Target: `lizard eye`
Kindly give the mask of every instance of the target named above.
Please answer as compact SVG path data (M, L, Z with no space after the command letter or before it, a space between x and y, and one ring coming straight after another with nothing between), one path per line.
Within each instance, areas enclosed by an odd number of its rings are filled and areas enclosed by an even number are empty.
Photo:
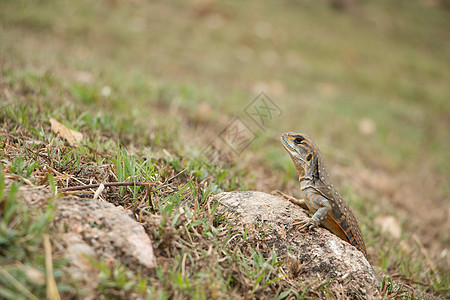
M312 155L313 154L309 153L306 158L307 161L310 161L312 159Z
M294 139L294 143L297 145L301 143L304 139L300 137L298 137Z

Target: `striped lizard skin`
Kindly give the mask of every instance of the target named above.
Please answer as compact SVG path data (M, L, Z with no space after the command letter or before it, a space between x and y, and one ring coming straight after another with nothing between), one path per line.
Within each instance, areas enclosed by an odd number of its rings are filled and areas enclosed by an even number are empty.
M298 229L301 230L305 228L309 230L320 225L324 227L343 240L353 245L367 257L366 247L357 221L351 209L332 184L328 171L321 154L318 148L312 140L305 134L293 133L284 133L281 138L281 143L290 155L298 172L301 189L305 199L299 200L284 194L278 190L272 193L283 197L313 213L312 217L292 225L303 225Z

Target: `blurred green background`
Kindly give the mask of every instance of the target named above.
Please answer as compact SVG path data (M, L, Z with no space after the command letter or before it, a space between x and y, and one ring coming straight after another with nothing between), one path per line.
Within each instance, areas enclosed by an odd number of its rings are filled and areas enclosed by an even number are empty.
M433 1L350 1L344 10L337 10L326 1L256 1L244 4L236 1L184 1L75 1L1 1L1 48L3 73L21 64L22 69L41 74L45 73L81 86L76 100L123 108L125 113L147 115L158 101L181 107L183 113L195 112L201 102L209 102L212 108L206 111L212 119L225 115L236 116L261 92L265 92L283 110L283 116L271 124L267 136L276 136L286 130L307 132L321 144L341 150L350 159L361 159L373 166L413 171L426 162L434 164L438 172L448 171L449 83L449 13ZM104 85L112 89L107 99L99 99L94 96ZM364 124L371 128L364 131Z
M370 235L375 217L388 214L395 216L409 236L417 234L435 259L448 265L450 221L449 185L450 173L450 12L443 1L422 0L376 1L216 1L212 0L186 1L103 0L99 1L49 1L2 0L0 4L0 52L2 101L78 107L92 115L114 115L127 121L121 141L128 145L173 151L183 156L195 156L234 119L239 116L258 136L245 151L234 157L234 164L245 171L243 179L247 188L265 191L279 188L299 197L295 171L278 140L282 132L291 131L308 133L321 149L336 185L355 210L365 236ZM270 117L264 129L259 128L243 111L263 91L282 111L281 116ZM105 119L99 118L96 128L102 130ZM9 97L12 88L20 96Z

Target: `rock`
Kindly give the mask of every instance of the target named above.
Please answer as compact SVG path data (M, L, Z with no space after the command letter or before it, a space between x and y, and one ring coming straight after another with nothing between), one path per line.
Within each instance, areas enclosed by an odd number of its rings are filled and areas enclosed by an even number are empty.
M154 267L154 257L151 241L142 226L129 216L127 211L122 207L116 207L109 203L91 199L82 199L74 197L55 198L55 216L52 223L52 233L56 235L58 241L62 245L73 268L81 272L79 278L84 278L87 274L89 269L85 254L97 260L101 258L112 264L118 260L123 264L125 264L131 269L145 268L150 269ZM76 275L75 271L70 273Z
M83 286L83 290L90 295L94 295L101 278L99 269L93 265L89 258L95 259L97 261L103 260L110 266L114 266L116 262L127 265L127 269L136 271L140 269L142 273L153 268L155 264L151 240L141 225L127 214L131 213L122 207L116 207L109 203L98 200L74 197L54 198L55 210L55 216L51 224L51 233L53 242L56 247L55 256L62 256L67 259L69 263L65 268L64 272L77 282Z
M143 228L134 218L131 212L120 206L117 207L110 203L92 199L73 196L60 197L53 198L54 216L50 224L50 231L53 257L66 259L68 263L62 271L67 274L78 284L83 287L83 292L89 295L95 295L97 287L101 279L100 270L91 262L90 258L98 261L103 260L112 268L117 261L126 266L127 270L139 271L141 275L150 274L155 265L155 259L150 238ZM38 187L21 186L19 190L20 197L28 206L37 208L46 206L52 195L48 188ZM6 186L10 185L12 181L6 180Z
M310 282L321 280L329 280L329 285L340 289L346 297L352 297L371 298L379 296L378 288L380 284L373 269L362 253L353 246L337 237L324 228L318 228L311 231L300 231L291 225L294 220L308 218L303 209L282 198L259 192L245 191L247 192L233 192L217 194L216 198L221 205L218 212L227 213L228 217L235 221L237 229L262 224L266 233L264 241L269 249L274 249L280 258L288 265L287 272L289 279Z

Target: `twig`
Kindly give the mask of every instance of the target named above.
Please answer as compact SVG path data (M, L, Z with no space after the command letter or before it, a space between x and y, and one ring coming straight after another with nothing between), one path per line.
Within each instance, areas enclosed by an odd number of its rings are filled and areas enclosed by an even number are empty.
M156 183L150 182L114 182L110 183L102 183L105 187L126 186L146 186L153 185ZM70 187L58 189L58 192L72 191L76 191L81 190L93 188L97 188L102 184L89 184L91 185L77 186Z
M186 168L184 169L178 173L172 176L166 180L166 183L177 177L183 173L188 169Z
M150 185L149 185L146 187L147 191L146 191L149 203L150 206L153 212L155 212L156 211L154 205L152 197L152 193L150 187Z

